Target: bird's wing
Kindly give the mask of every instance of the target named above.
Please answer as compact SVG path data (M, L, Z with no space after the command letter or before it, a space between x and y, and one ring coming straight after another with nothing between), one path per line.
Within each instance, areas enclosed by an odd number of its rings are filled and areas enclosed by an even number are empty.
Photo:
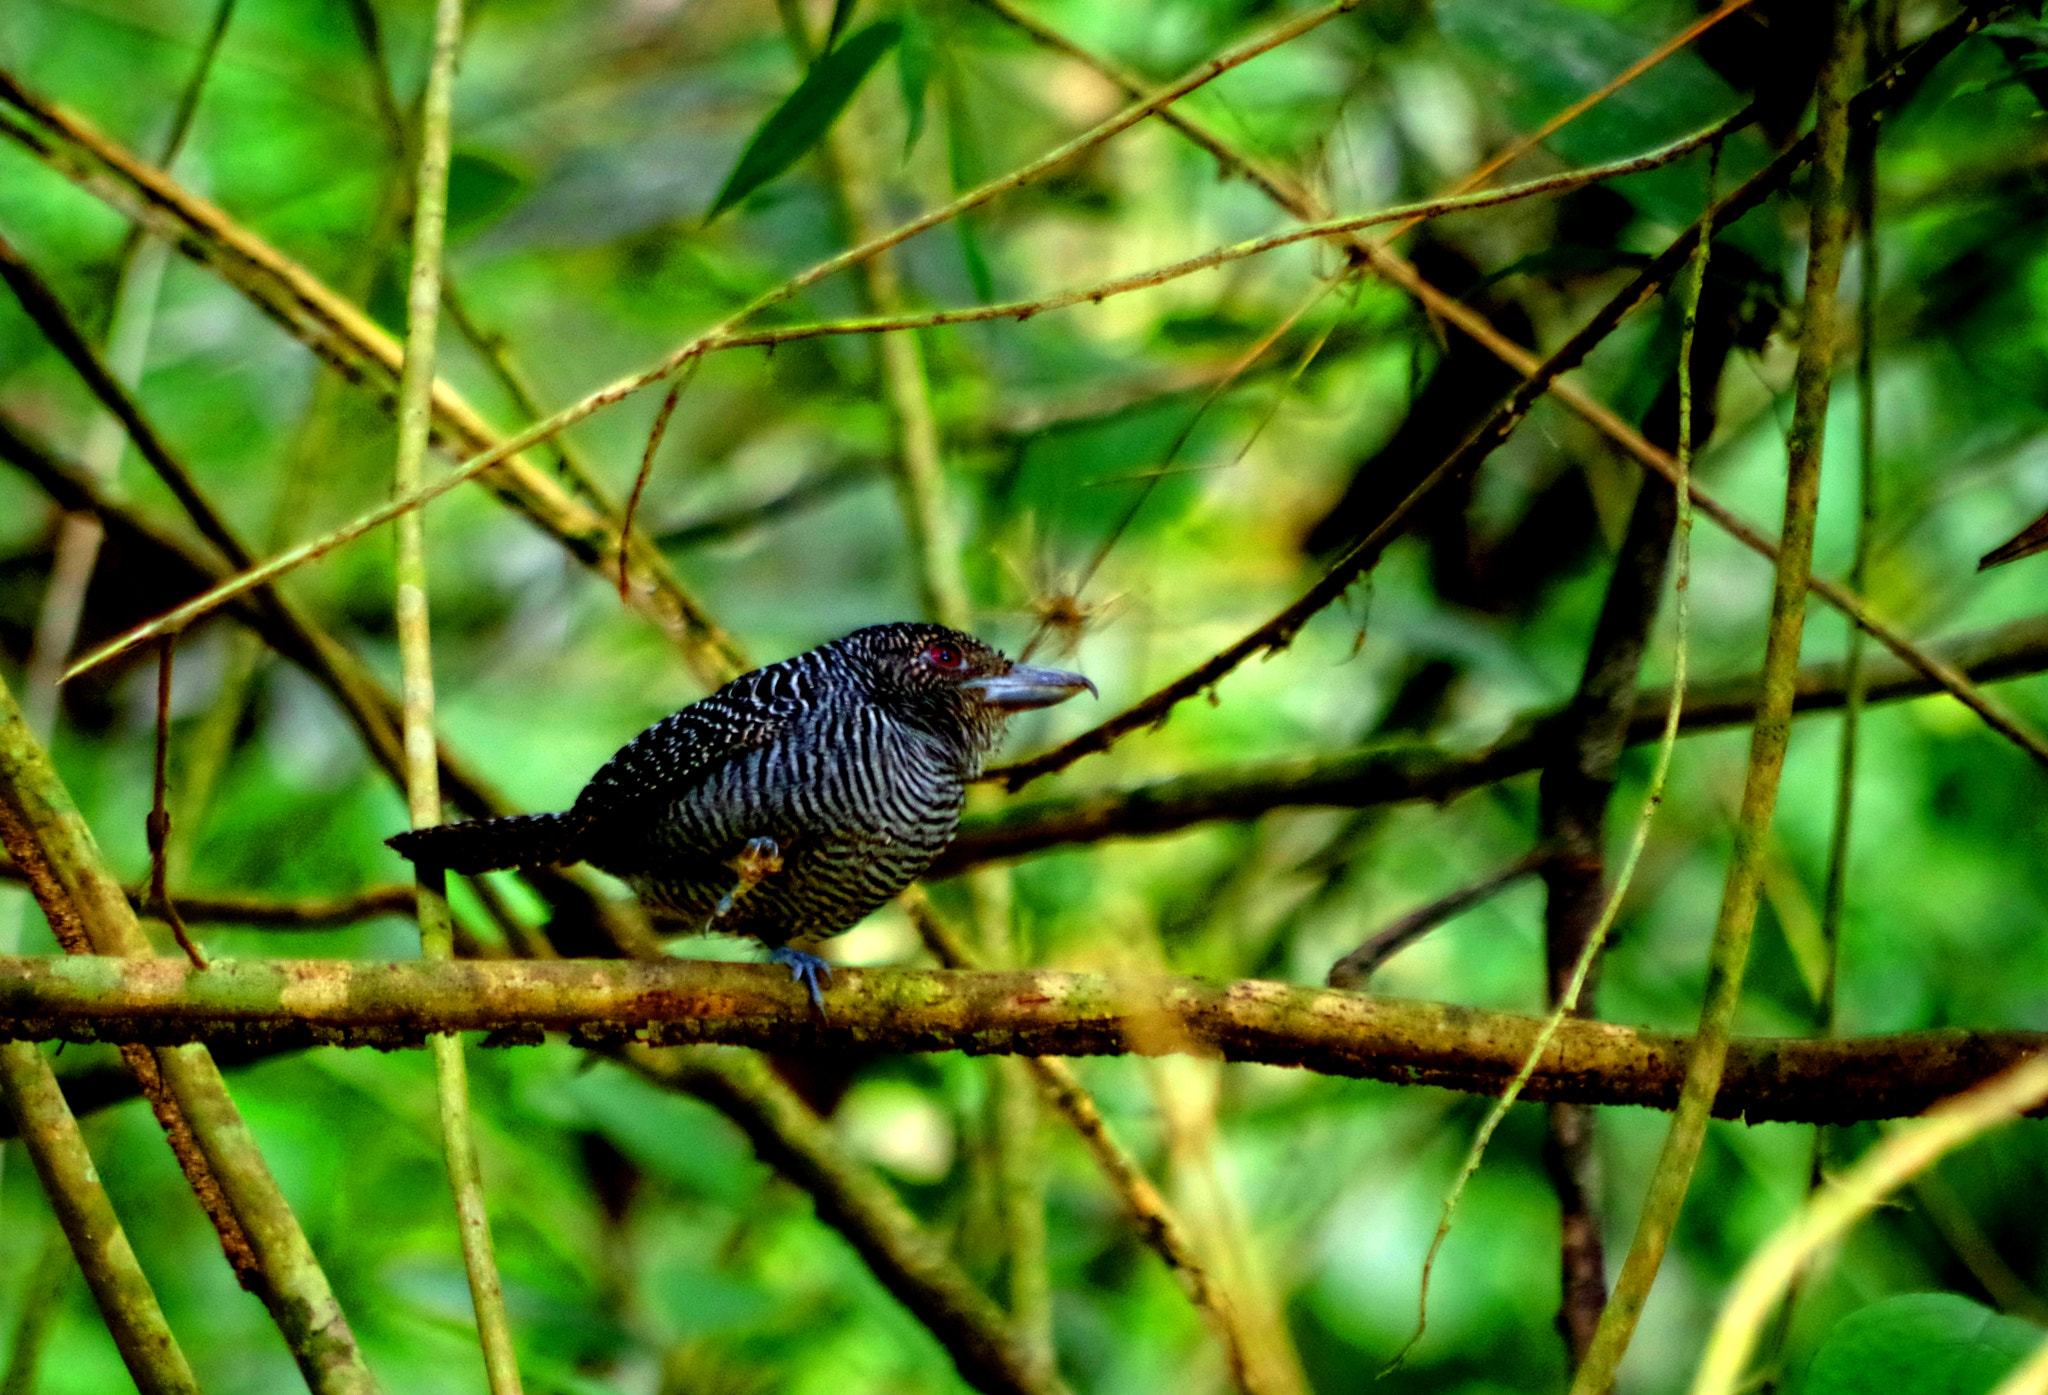
M816 684L806 666L792 659L744 675L714 693L645 730L614 755L589 781L570 814L585 830L631 830L643 819L652 819L712 771L749 752L769 744L788 731L818 700Z

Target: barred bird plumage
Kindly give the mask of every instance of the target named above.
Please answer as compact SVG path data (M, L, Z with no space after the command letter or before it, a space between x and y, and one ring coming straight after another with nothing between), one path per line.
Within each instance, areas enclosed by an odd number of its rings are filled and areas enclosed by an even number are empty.
M756 937L819 999L820 958L790 948L788 940L839 934L896 895L931 864L954 836L967 791L1015 712L1054 705L1094 685L1078 674L1019 665L970 635L928 623L877 625L747 674L640 733L600 769L566 812L515 816L412 830L387 841L410 861L460 873L587 862L628 882L651 913L680 930L706 929Z

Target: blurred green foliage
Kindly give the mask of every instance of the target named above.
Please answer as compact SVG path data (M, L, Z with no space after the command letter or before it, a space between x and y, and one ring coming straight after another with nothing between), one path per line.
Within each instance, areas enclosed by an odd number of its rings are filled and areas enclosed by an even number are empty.
M490 0L472 14L457 91L449 277L553 409L635 367L844 243L835 191L815 157L721 199L722 180L805 71L760 0ZM944 1353L718 1114L558 1046L472 1054L485 1175L529 1390L576 1392L940 1392L961 1388ZM1978 576L1973 562L2048 504L2048 216L2036 24L1971 39L1883 129L1874 404L1837 385L1818 568L1839 575L1854 536L1857 414L1875 408L1881 500L1872 601L1916 636L1977 628L2039 611L2041 560ZM1499 1135L1438 1267L1429 1334L1399 1374L1372 1380L1412 1327L1419 1258L1482 1101L1275 1070L1103 1059L1079 1066L1116 1128L1183 1199L1208 1185L1164 1124L1175 1102L1214 1100L1213 1178L1269 1286L1315 1391L1557 1390L1557 1204L1543 1173L1541 1108L1525 1105ZM1470 748L1574 688L1636 472L1582 424L1546 403L1484 470L1284 653L1060 779L1069 790L1398 736ZM1361 526L1345 501L1456 438L1500 387L1401 294L1370 280L1327 298L1209 408L1082 596L1102 608L1074 656L1114 710L1228 643L1295 595ZM1338 264L1300 247L1089 308L921 334L983 632L1016 651L1040 602L1071 589L1229 364ZM1291 811L1157 840L1058 850L1015 869L1015 925L1031 962L1315 980L1373 929L1526 850L1535 784L1522 778L1439 807ZM1378 0L1194 94L1183 105L1245 150L1299 172L1346 212L1431 194L1694 19L1680 0ZM1945 698L1868 714L1841 972L1843 1030L2048 1026L2048 813L2039 771ZM671 428L640 522L651 533L768 500L830 469L859 481L673 560L710 609L763 661L917 608L872 341L830 338L708 360ZM423 76L429 8L415 0L240 0L175 176L401 331L403 146L382 112L410 112ZM672 648L557 545L473 489L431 511L436 663L446 735L520 802L556 809L625 737L698 695ZM234 1087L388 1391L482 1389L423 1055L313 1052L240 1070ZM173 257L154 308L140 399L244 536L284 543L317 534L383 498L392 460L389 420L203 268ZM185 640L176 674L174 786L196 780L210 714L230 702L220 778L177 830L188 887L294 897L396 880L403 807L322 692L280 663L235 684L239 638L217 623ZM1257 191L1153 122L899 253L914 304L1046 293L1286 225ZM1110 87L964 0L869 0L850 23L901 26L898 80L863 83L840 120L894 215L907 216L1050 148L1120 104ZM1912 1363L1887 1296L1937 1290L1985 1300L1986 1250L2025 1287L2048 1287L2042 1126L2023 1124L1940 1169L1957 1207L1940 1217L1911 1199L1870 1219L1807 1287L1783 1359L1810 1392L1864 1390L1844 1362ZM1398 244L1439 285L1540 347L1556 343L1703 204L1699 158L1593 191L1442 220ZM1077 1392L1220 1390L1220 1352L1066 1132L1046 1126L1058 1356ZM1601 1015L1677 1029L1695 1016L1746 738L1688 737L1601 985ZM981 1280L999 1276L986 1070L951 1057L845 1064L834 1123ZM270 1393L297 1379L256 1301L237 1291L146 1110L131 1101L89 1125L102 1173L206 1389ZM212 15L209 0L44 0L0 7L0 66L134 148L157 147ZM1625 1374L1632 1391L1680 1390L1724 1282L1805 1191L1811 1129L1718 1124ZM1716 249L1739 318L1702 477L1752 520L1776 519L1805 214L1777 198ZM1778 30L1726 28L1642 78L1514 168L1523 174L1645 150L1761 96L1800 109L1797 6L1777 5ZM1832 810L1838 719L1796 731L1741 1031L1809 1034L1816 1004L1784 933L1818 901ZM154 675L143 664L70 685L53 745L60 768L124 877L143 872ZM126 224L10 141L0 141L0 227L103 336ZM1454 923L1386 968L1381 991L1530 1011L1541 1004L1541 891L1525 885ZM1095 51L1162 81L1293 10L1244 0L1034 1L1030 12ZM1704 525L1696 538L1694 672L1743 673L1760 655L1768 571ZM18 689L49 576L58 518L31 483L0 470L0 647ZM76 454L92 429L93 403L13 304L0 305L0 409ZM294 576L290 591L391 679L390 544L375 538ZM1593 393L1647 423L1677 350L1656 306L1602 347L1581 376ZM12 1326L50 1220L14 1148L0 1183L0 1331ZM215 955L409 956L414 932L392 920L306 935L201 927ZM50 1395L121 1388L119 1364L80 1286L71 1288L40 1377ZM1601 1119L1609 1243L1625 1244L1663 1120L1625 1111ZM656 402L642 396L573 429L614 496L628 488ZM86 643L173 600L110 549L85 600ZM442 373L507 427L523 423L476 349L445 330ZM911 961L917 941L893 910L838 943L850 963ZM1074 705L1020 723L1013 750L1060 740L1099 715ZM118 487L152 519L183 525L132 451ZM805 293L793 316L853 314L860 301L843 275ZM1722 154L1723 187L1769 158L1771 135L1747 131ZM2001 693L2048 725L2048 686L2030 678ZM1808 653L1839 653L1841 622L1817 612ZM1638 807L1641 753L1626 759L1617 818ZM60 1071L106 1070L109 1052L71 1047ZM1910 39L1944 8L1913 2L1898 17ZM375 15L387 67L365 58L363 14ZM1861 1127L1830 1138L1842 1158L1877 1136ZM25 952L53 949L30 911Z

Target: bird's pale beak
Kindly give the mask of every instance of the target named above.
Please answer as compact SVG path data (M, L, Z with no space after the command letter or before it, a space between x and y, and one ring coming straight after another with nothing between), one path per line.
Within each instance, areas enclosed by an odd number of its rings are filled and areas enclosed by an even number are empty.
M1047 707L1060 703L1084 690L1096 695L1095 685L1084 676L1070 672L1017 665L1003 674L972 679L960 685L962 689L973 693L989 706L1005 711L1017 711Z

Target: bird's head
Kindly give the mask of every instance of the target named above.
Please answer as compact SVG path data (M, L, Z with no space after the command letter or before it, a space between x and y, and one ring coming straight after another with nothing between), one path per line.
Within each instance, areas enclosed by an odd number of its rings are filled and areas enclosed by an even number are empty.
M1095 693L1095 684L1080 674L1016 664L1001 652L962 632L934 624L896 623L859 630L835 645L861 661L876 701L909 722L966 748L964 752L976 758L994 748L1009 717L1020 711L1056 705L1084 690Z

